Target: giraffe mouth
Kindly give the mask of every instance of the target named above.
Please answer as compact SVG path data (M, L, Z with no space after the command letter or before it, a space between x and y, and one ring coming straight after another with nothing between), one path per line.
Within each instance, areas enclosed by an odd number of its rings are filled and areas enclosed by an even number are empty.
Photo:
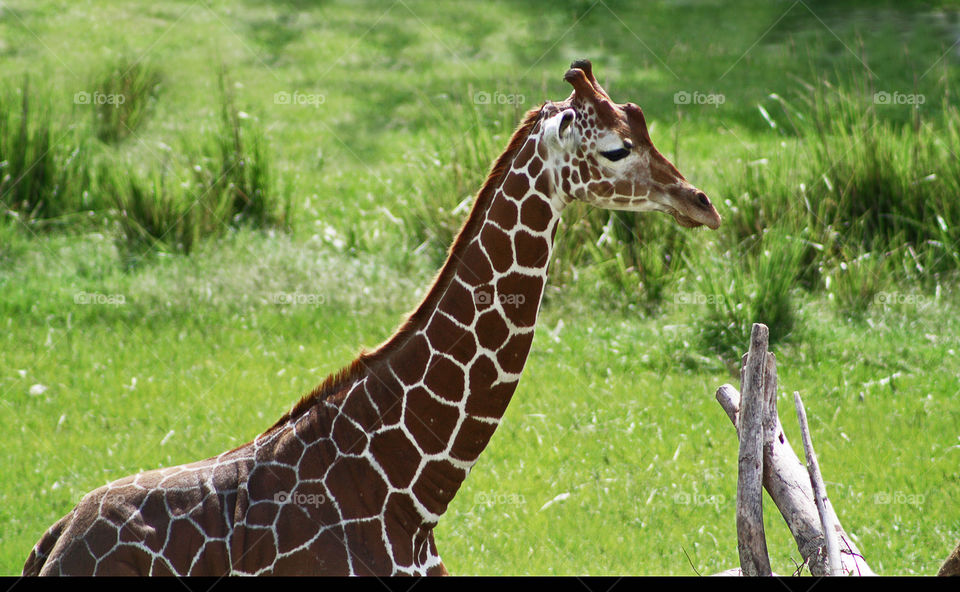
M684 228L696 228L704 225L713 230L719 228L721 221L720 216L706 196L701 192L697 191L692 198L686 195L682 200L670 199L670 204L665 204L665 211L674 217L677 223Z
M677 222L681 226L685 228L695 228L703 225L703 223L697 221L675 210L671 213Z

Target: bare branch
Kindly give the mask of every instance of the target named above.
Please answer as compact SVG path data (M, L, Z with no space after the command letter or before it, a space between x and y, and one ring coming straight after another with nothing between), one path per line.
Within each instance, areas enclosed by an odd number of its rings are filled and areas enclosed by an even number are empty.
M743 394L739 419L739 437L737 507L738 550L744 575L772 575L763 526L762 498L763 454L763 420L764 406L763 389L768 343L768 328L761 324L754 324L751 333L751 342L743 375Z
M838 526L832 508L828 507L828 501L825 488L812 442L805 411L799 392L794 391L794 398L807 462L807 466L817 508L821 518L823 532L825 536L825 545L827 553L828 563L827 575L840 575L843 571L837 537Z

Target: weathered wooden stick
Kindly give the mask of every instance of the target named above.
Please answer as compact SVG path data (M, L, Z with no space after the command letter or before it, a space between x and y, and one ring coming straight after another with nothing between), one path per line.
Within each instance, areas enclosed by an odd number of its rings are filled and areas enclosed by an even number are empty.
M764 483L769 483L768 490L779 489L784 498L800 491L795 488L796 483L785 480L781 473L773 472L780 465L778 455L783 454L783 461L790 462L798 469L802 469L803 465L788 444L777 412L776 399L778 387L775 356L768 353L767 404L764 420ZM812 512L808 523L789 520L784 516L790 530L798 544L798 549L813 574L822 575L827 574L826 556L822 552L824 539L818 514ZM795 477L800 483L809 485L809 479L804 479L804 473L797 469ZM784 446L776 446L777 442ZM806 541L803 545L799 541ZM798 529L794 530L795 523ZM781 506L777 504L782 513Z
M821 576L827 573L827 563L822 526L816 507L808 473L786 438L774 406L767 408L767 422L774 421L775 427L772 431L765 428L763 468L763 485L779 510L796 541L798 549L812 575ZM875 575L865 561L850 537L841 529L839 533L842 543L841 553L845 572L858 575ZM716 391L716 398L737 429L741 395L733 385L725 384Z
M763 422L764 404L763 391L769 334L766 325L754 324L751 333L751 342L743 375L743 395L739 421L738 477L736 511L740 566L744 574L750 576L771 576L771 570L763 525L762 499L763 453Z
M835 517L832 508L828 508L828 499L813 446L805 411L799 392L795 391L794 398L808 470L816 504L821 520L824 535L828 562L827 567L827 575L840 575L842 570Z

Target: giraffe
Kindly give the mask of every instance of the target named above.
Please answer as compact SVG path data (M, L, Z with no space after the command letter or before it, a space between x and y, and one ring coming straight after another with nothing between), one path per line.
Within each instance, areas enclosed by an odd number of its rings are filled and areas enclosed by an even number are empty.
M719 228L721 218L705 194L690 184L652 144L641 109L633 103L615 104L597 82L588 60L577 60L563 76L574 90L566 101L547 102L528 112L493 166L428 293L389 339L373 350L364 350L350 365L327 378L252 442L203 461L131 475L91 492L41 537L26 562L23 574L221 575L225 574L446 575L432 532L497 428L517 386L531 346L557 227L563 207L577 199L601 208L670 213L681 226Z

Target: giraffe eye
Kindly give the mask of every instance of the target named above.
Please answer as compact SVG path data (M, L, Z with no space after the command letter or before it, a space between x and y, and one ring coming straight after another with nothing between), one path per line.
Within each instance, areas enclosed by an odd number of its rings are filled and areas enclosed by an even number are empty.
M629 147L622 148L609 151L601 151L600 154L607 159L613 161L617 161L622 159L629 155L630 151Z

